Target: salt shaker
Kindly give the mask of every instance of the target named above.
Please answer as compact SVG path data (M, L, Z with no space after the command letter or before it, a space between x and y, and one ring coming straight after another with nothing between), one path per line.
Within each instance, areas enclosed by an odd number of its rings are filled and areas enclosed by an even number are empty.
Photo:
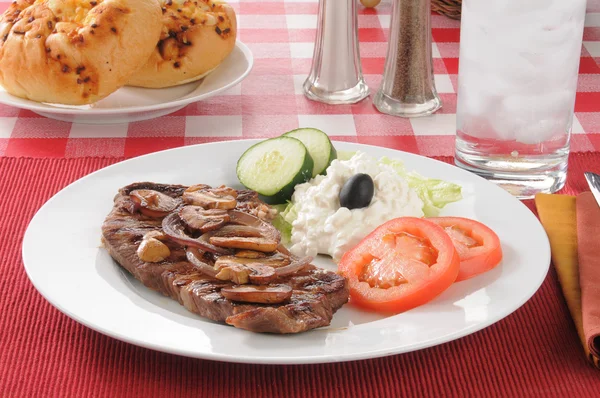
M394 0L393 4L388 46L383 80L373 102L376 107L380 112L396 116L409 117L425 116L433 113L441 107L441 102L436 90L433 75L430 0Z
M368 87L364 82L360 60L358 40L358 21L356 0L320 0L319 5L317 33L311 70L309 75L303 86L304 93L309 99L331 104L344 104L355 103L367 97L369 93Z

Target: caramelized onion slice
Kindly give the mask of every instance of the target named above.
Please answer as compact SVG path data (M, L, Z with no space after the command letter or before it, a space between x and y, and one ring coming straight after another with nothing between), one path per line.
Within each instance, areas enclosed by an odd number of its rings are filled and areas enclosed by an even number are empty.
M199 271L211 277L215 278L218 272L211 266L200 259L202 256L198 249L194 248L188 248L186 251L186 257L190 263L194 265Z
M284 245L280 243L277 249L278 252L284 255L289 257L293 257L291 253Z
M275 241L279 244L281 237L279 232L274 226L267 222L262 220L259 218L246 213L234 210L230 210L229 213L231 222L237 224L255 228L259 230L262 236L267 239Z
M209 234L205 234L197 239L188 236L185 232L185 225L177 213L172 213L163 219L162 224L163 232L172 240L182 245L201 249L201 250L217 254L230 254L233 252L227 249L215 246L209 243L207 239L202 238Z
M291 287L287 285L261 286L246 285L240 285L221 289L221 294L226 298L233 301L267 304L281 303L291 298L293 292Z
M312 262L313 258L309 256L310 257L304 257L299 259L295 259L292 263L286 266L274 269L277 276L284 276L288 275L293 274L302 270Z

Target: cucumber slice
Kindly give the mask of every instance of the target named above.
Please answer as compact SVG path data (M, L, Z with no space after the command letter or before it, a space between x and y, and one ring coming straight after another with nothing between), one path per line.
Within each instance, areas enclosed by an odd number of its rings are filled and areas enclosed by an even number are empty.
M327 168L333 160L337 158L337 153L326 133L320 130L312 128L300 128L283 134L283 136L293 137L301 141L305 145L314 161L314 168L311 176L314 177L320 174L324 174Z
M263 141L249 148L238 160L236 171L239 180L244 186L257 192L263 196L263 200L270 204L284 203L291 198L295 186L309 180L312 176L314 163L307 149L302 142L294 138L281 136Z

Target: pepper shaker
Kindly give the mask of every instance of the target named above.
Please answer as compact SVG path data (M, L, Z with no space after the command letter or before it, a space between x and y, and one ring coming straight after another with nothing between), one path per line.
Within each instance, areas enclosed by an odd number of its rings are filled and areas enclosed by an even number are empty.
M435 87L433 72L432 53L430 0L394 0L393 4L388 46L384 73L382 82L373 102L376 107L380 112L392 115L406 117L417 117L431 114L441 107L441 102Z
M317 33L311 70L309 75L303 86L304 93L309 99L330 104L344 104L355 103L369 96L368 86L364 82L360 60L358 40L358 21L356 0L320 0L319 5Z

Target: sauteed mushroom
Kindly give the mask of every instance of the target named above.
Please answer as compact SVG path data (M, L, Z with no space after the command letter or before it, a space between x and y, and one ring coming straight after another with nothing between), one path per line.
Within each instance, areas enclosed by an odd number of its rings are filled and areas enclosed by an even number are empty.
M291 287L287 285L264 286L242 285L221 289L221 294L226 298L234 301L269 304L281 303L291 298L293 292Z
M145 189L141 189L132 191L129 196L135 206L135 209L146 216L158 218L166 216L178 206L178 202L176 199L157 191Z
M235 255L235 257L241 258L252 259L264 258L268 256L267 255L266 253L249 250L239 250Z
M243 225L230 224L223 227L212 233L210 237L223 237L227 238L234 237L261 237L263 236L260 230L256 228Z
M137 250L137 254L140 259L145 262L154 263L161 262L170 256L171 252L167 245L160 241L167 237L162 232L154 230L145 234Z
M238 198L238 191L232 188L228 187L224 185L219 186L221 187L215 188L210 188L209 191L219 196L230 196L236 199Z
M218 268L224 263L251 264L257 264L269 266L275 268L280 268L290 264L291 262L290 257L277 253L267 257L266 255L261 258L255 258L239 257L239 252L232 256L222 256L217 259L215 263L215 267ZM260 253L264 255L266 253ZM259 253L257 252L251 252L254 253Z
M200 239L206 241L211 245L218 247L233 249L250 250L262 252L272 252L276 251L280 240L280 234L272 225L256 217L239 211L229 210L230 222L238 225L228 225L214 232L203 235Z
M182 208L179 212L179 216L181 219L190 229L199 231L204 233L218 229L229 222L230 218L226 210L218 209L209 209L207 210L200 206L189 205Z
M215 266L220 271L216 276L217 279L231 281L236 284L245 284L250 283L262 285L263 284L268 284L276 278L275 269L271 267L254 263L250 264L240 264L232 262L233 263L221 263L221 268Z
M156 230L152 230L144 235L143 240L153 238L162 241L166 240L168 238L166 234L165 235L162 231Z
M243 266L239 265L233 265L229 266L225 266L219 270L215 277L220 280L233 282L235 284L246 284L249 282L249 278L251 271L248 267Z
M209 240L210 244L224 248L239 249L259 251L268 253L276 250L279 242L260 237L210 237Z
M214 189L207 189L207 185L195 185L188 188L183 194L183 200L189 204L200 206L206 209L234 209L237 204L237 199L236 201L237 194L235 190L225 187Z

